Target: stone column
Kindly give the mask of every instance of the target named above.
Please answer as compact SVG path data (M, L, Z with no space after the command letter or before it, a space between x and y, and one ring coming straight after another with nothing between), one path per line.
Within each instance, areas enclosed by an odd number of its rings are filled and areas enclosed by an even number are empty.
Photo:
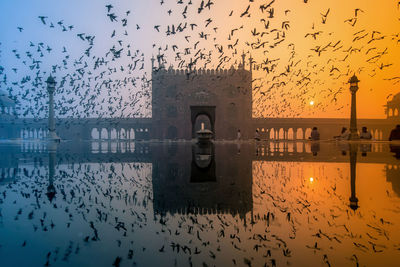
M106 139L111 140L111 130L109 127L107 130L108 138Z
M350 134L349 139L351 140L355 140L359 139L359 136L357 132L357 125L356 106L356 93L358 89L358 82L359 82L358 78L354 75L350 78L349 83L350 83L351 101L351 109L350 128Z
M54 105L54 97L55 87L56 83L53 77L50 75L46 81L47 85L47 89L49 96L49 110L48 127L49 129L48 140L53 141L59 142L61 140L60 139L57 135L55 129L55 124Z
M109 128L107 128L107 135L108 133L107 139L108 143L107 141L107 152L110 153L111 153L111 141L112 143L111 136L111 129Z

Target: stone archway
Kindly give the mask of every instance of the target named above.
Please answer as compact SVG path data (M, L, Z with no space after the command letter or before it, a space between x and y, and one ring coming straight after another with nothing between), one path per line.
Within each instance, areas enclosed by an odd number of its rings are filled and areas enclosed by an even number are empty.
M214 140L216 135L215 130L215 106L192 106L190 107L191 111L191 115L192 133L192 138L196 138L195 127L195 123L198 116L203 115L207 116L209 118L211 126L211 130L213 133L213 138Z

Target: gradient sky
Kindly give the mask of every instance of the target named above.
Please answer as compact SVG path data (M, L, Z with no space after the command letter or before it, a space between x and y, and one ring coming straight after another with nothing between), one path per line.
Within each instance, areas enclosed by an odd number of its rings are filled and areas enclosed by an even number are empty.
M252 56L256 68L253 72L253 117L349 117L349 107L350 97L348 79L355 73L360 80L358 98L358 118L385 118L383 106L390 97L400 91L400 70L398 62L400 51L400 9L396 0L380 1L365 0L347 1L285 0L241 1L211 0L210 8L206 7L207 1L191 0L164 0L162 6L159 0L141 1L132 0L114 1L93 0L89 1L38 1L6 0L1 2L0 66L4 68L0 73L0 88L6 90L22 104L19 113L28 116L46 116L44 82L51 70L59 83L56 98L59 116L151 116L151 55L164 54L165 65L185 69L190 61L197 58L195 68L224 68L237 67L243 52ZM167 29L178 28L181 22L182 31L167 35ZM109 63L94 68L95 62L102 58ZM115 51L123 49L116 58L110 50L113 46ZM117 21L112 22L107 14L117 15ZM112 4L113 8L107 13L106 4ZM263 12L260 6L272 3ZM130 64L137 64L136 68L129 71ZM44 25L38 16L46 16ZM41 62L34 64L33 59ZM124 27L124 17L127 21Z

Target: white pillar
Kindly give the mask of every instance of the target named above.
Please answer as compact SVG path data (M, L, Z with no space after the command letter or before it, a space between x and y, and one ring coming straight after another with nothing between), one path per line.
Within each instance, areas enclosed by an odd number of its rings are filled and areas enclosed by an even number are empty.
M55 129L54 107L54 96L53 96L55 89L56 82L52 76L49 76L46 82L47 84L47 90L49 94L49 115L48 122L49 132L48 139L52 141L60 141L60 139L57 135Z

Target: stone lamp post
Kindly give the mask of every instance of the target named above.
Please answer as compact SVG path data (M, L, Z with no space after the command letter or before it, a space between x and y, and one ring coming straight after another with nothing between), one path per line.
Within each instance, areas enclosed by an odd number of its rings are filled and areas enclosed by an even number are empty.
M52 76L50 75L46 81L47 85L47 89L49 96L49 111L48 126L49 130L48 139L49 141L53 141L60 142L60 138L57 135L55 130L54 101L54 95L56 82Z
M356 93L358 90L358 82L359 82L358 78L354 75L350 78L349 83L350 83L351 101L351 109L350 128L350 133L349 140L358 140L359 136L357 130L357 124L356 105Z

